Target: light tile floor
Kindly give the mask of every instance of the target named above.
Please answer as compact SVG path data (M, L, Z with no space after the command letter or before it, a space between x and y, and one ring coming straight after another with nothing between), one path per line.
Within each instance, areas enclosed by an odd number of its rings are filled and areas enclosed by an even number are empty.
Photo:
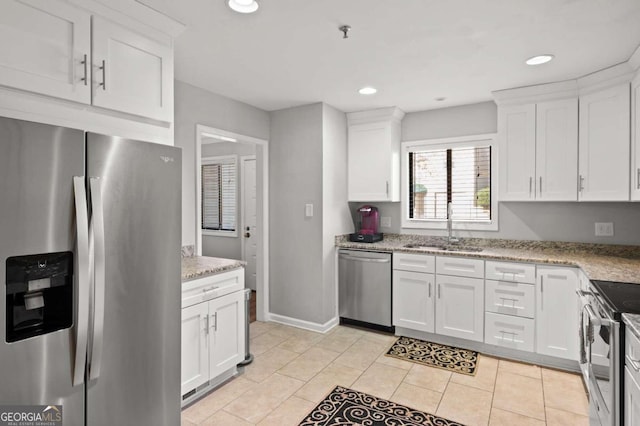
M540 367L481 355L477 374L473 376L462 375L383 356L396 337L348 327L338 326L325 335L272 323L255 322L250 325L251 351L256 358L242 374L182 411L182 425L295 425L338 384L469 425L511 426L544 425L588 425L588 402L580 376Z

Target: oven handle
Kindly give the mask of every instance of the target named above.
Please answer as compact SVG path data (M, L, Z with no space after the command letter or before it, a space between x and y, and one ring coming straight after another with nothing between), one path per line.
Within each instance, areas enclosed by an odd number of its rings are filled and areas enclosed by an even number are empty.
M612 319L598 317L595 313L591 305L587 304L584 306L584 310L588 313L587 314L592 325L599 326L611 326L615 323Z

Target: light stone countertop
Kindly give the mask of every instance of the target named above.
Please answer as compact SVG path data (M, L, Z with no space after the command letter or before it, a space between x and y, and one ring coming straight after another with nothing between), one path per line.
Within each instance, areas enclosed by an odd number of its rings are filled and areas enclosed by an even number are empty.
M638 338L640 339L640 315L624 313L622 316L624 322L634 334Z
M483 247L482 252L447 251L422 248L406 248L406 244L442 245L446 243L446 238L403 234L385 234L383 241L376 243L353 243L348 240L348 235L336 236L335 245L340 248L348 248L375 251L431 254L436 255L487 259L488 260L526 262L563 265L580 267L591 280L616 281L635 284L640 284L640 246L633 246L575 243L534 241L467 238L460 238L459 246Z
M245 266L246 262L238 260L203 256L190 256L182 258L182 282L189 281L198 278L240 268Z

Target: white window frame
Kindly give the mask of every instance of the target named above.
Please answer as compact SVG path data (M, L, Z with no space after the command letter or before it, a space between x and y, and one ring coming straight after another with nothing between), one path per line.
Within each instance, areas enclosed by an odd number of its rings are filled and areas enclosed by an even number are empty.
M402 142L401 147L401 227L409 229L420 229L447 230L447 219L417 219L409 218L409 178L408 153L424 150L449 149L454 148L491 146L491 221L465 221L453 220L452 226L454 230L481 231L498 231L498 188L497 163L498 155L497 151L496 134L482 134L467 136Z
M202 228L202 217L198 226L199 226L203 235L221 237L232 237L237 238L239 225L238 218L239 209L238 190L239 180L238 159L238 155L227 155L225 156L213 156L201 158L200 169L201 169L203 165L212 164L234 164L236 172L236 184L234 190L236 203L235 208L235 214L236 218L234 231L220 230L211 230ZM202 175L200 172L200 180L202 186ZM204 199L200 202L203 203ZM200 206L201 210L202 206Z

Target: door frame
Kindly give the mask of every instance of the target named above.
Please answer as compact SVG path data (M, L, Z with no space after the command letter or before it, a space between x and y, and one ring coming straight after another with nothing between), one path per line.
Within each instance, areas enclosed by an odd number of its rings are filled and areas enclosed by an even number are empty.
M258 208L258 213L261 217L260 225L261 229L260 239L258 243L258 252L256 270L256 316L259 321L269 321L270 317L269 306L269 149L268 140L253 137L200 124L196 124L195 170L196 174L196 203L195 207L196 213L195 230L196 234L195 255L202 256L201 207L201 174L202 144L203 138L208 137L207 134L225 138L224 140L256 144L256 167L261 166L263 171L260 176L263 185L256 185L257 196L262 200L262 209ZM242 245L243 255L245 249ZM258 174L255 179L258 180Z
M240 183L241 181L239 199L241 200L240 207L240 226L241 248L242 260L246 262L245 250L246 246L244 235L246 226L245 219L245 205L244 201L245 195L245 175L246 171L245 167L245 161L252 160L256 161L256 172L257 170L257 155L247 155L239 157L240 169ZM256 176L256 198L257 196L257 174ZM256 290L257 288L257 280L256 282ZM246 280L246 274L245 277Z

